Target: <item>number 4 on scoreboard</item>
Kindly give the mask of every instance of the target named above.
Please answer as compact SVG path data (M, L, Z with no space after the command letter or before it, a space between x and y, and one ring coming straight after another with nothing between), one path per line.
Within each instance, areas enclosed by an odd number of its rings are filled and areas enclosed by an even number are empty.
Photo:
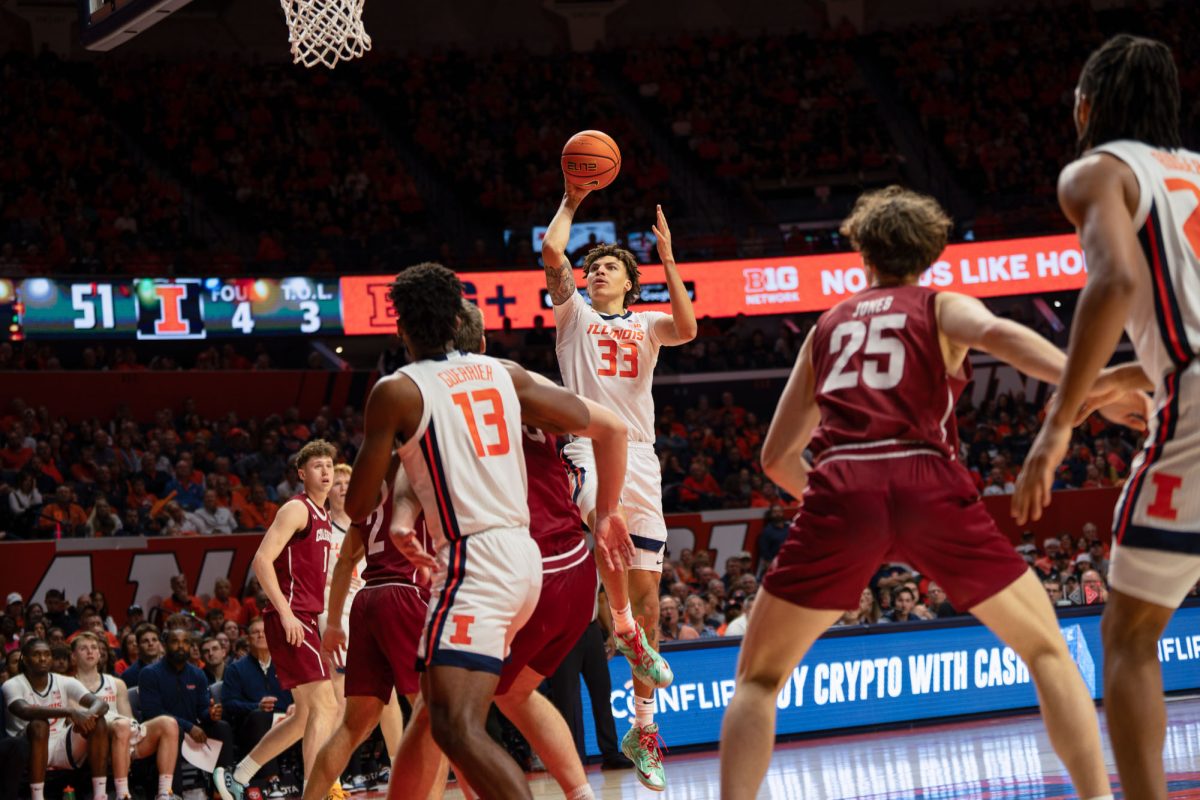
M252 313L251 304L248 300L238 303L231 320L231 326L234 330L238 330L244 334L251 334L255 328L255 323Z

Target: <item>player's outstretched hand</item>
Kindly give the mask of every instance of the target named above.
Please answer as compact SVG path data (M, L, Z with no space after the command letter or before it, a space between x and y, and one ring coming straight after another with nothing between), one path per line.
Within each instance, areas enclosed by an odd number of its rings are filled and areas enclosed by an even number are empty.
M420 539L412 529L398 529L394 528L389 532L393 543L401 552L418 570L426 569L432 572L436 570L437 564L435 557L426 551Z
M624 519L620 514L611 514L597 519L597 527L595 535L595 545L607 569L611 571L624 571L633 565L635 550Z
M655 236L657 252L662 263L674 262L671 234L661 205L656 205L657 216L656 223L651 227Z
M1024 525L1028 520L1036 521L1041 518L1043 509L1050 504L1053 479L1058 466L1066 456L1070 441L1072 429L1066 426L1054 425L1047 420L1035 440L1018 477L1011 505L1011 514L1019 525Z

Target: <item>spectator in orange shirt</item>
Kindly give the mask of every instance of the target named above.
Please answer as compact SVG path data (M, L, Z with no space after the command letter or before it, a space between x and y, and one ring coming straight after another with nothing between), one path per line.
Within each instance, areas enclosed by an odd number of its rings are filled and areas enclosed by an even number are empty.
M120 644L115 635L105 629L104 620L94 608L88 606L83 611L80 618L80 627L66 639L66 644L71 644L75 638L85 631L90 632L105 641L110 649L115 650Z
M169 614L182 613L189 613L196 616L201 616L204 612L199 600L188 593L186 576L179 574L170 579L172 594L162 601L162 606Z
M254 485L250 493L250 500L239 509L234 509L237 511L241 529L248 530L265 530L271 526L279 506L268 499L265 487L260 483Z
M209 610L220 610L223 614L225 620L239 620L242 613L242 603L236 598L231 596L231 584L228 579L222 578L216 581L214 587L214 597L209 600L208 605Z
M0 450L0 470L16 472L21 470L34 454L33 449L25 445L23 428L17 423L10 431L7 438L7 446Z
M57 530L63 536L85 536L88 519L86 512L75 502L72 489L67 485L61 485L56 489L54 502L44 506L38 521L39 530L49 533Z
M719 484L709 471L707 465L702 457L697 457L692 462L689 473L682 483L679 494L681 502L686 506L693 509L701 509L714 508L719 506L724 495Z

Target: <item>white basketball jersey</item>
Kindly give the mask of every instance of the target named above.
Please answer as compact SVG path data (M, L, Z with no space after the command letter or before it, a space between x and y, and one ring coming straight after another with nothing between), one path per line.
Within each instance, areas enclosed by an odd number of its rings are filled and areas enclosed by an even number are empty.
M75 678L51 672L46 689L42 692L35 691L25 675L21 674L5 682L2 687L3 701L6 708L10 707L16 700L23 700L30 705L41 708L62 709L74 707L88 692L86 688ZM10 712L5 715L7 733L11 736L21 735L29 723ZM70 723L70 718L60 717L47 720L51 734L57 733Z
M105 716L106 721L110 723L114 722L119 715L117 703L117 689L115 681L118 680L111 675L101 674L101 684L98 690L91 693L108 703L109 709Z
M413 363L399 370L416 384L422 395L423 413L417 429L397 452L424 510L428 530L436 549L448 541L492 529L528 529L527 481L523 451L520 405L509 373L499 361L488 356L457 352Z
M1133 221L1149 268L1149 279L1136 281L1132 309L1125 329L1133 344L1139 361L1148 377L1161 387L1165 376L1191 359L1200 349L1200 155L1182 149L1161 150L1139 142L1126 140L1106 144L1091 151L1107 153L1121 160L1131 168L1139 184L1139 205Z
M654 333L654 322L669 315L658 312L627 311L619 315L600 314L575 291L567 301L554 307L557 328L556 351L565 386L577 394L600 404L611 410L628 425L630 441L651 443L655 440L654 407L652 392L653 374L661 346Z
M329 588L334 578L334 569L337 565L337 559L342 555L342 546L346 541L346 534L350 532L343 528L330 518L329 528L334 536L329 542L329 572L325 572L325 613L320 615L320 626L325 627L325 615L329 613ZM349 632L350 628L350 608L354 603L354 595L358 594L362 583L358 578L362 575L362 570L367 569L367 557L362 557L354 567L354 576L350 580L350 586L346 594L346 603L342 607L342 630Z

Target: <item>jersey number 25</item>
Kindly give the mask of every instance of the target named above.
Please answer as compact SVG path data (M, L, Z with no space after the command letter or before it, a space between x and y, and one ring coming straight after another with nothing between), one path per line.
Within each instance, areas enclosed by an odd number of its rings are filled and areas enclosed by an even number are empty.
M885 332L903 329L907 318L905 313L877 315L870 319L869 324L861 320L850 320L840 323L833 331L830 337L830 355L836 355L837 359L821 388L822 393L856 387L861 382L869 388L877 390L888 390L898 385L903 375L905 359L905 350L902 341L885 336ZM886 359L886 370L878 360L864 358L861 371L847 369L849 362L861 349L865 356L877 356Z

